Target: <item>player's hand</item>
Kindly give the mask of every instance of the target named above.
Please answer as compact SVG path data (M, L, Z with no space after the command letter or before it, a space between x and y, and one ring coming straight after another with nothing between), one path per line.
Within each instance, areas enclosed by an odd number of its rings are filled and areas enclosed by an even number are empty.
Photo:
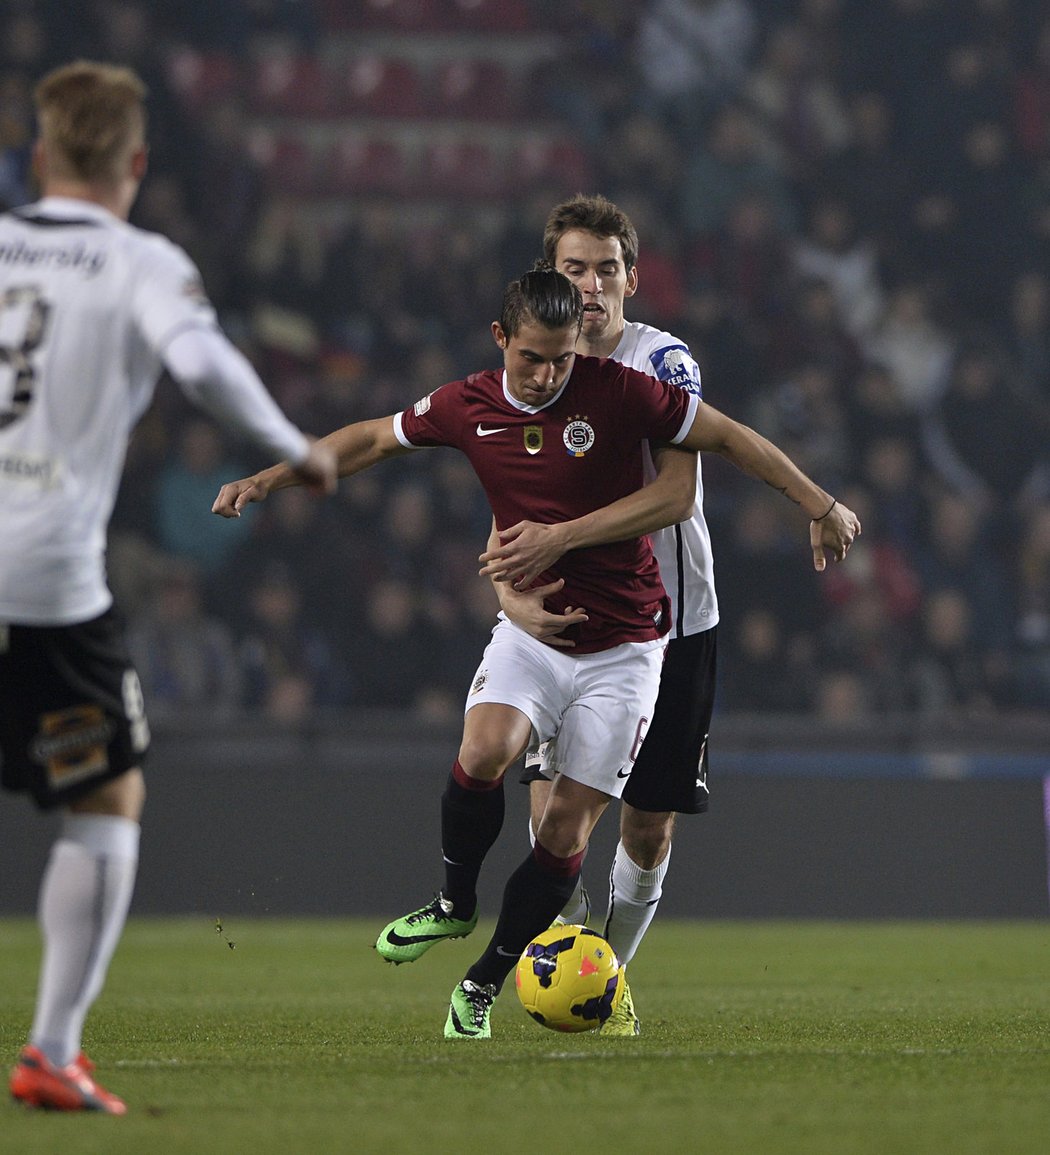
M337 464L335 454L331 448L311 438L308 457L293 469L298 480L313 493L320 495L329 495L335 491L337 483Z
M212 512L227 518L240 518L242 509L249 503L264 501L270 489L259 477L250 477L224 484L212 506Z
M855 539L862 531L859 520L854 512L836 501L831 510L820 519L810 521L810 541L813 553L814 568L819 572L824 571L826 564L826 550L830 550L836 561L843 561Z
M518 591L508 584L497 587L502 610L510 620L532 636L551 646L565 648L575 646L573 641L560 636L567 627L587 621L589 617L582 608L567 607L560 613L553 613L544 608L544 598L562 589L565 579L559 579L552 583L526 591Z
M562 556L566 548L562 526L523 521L498 533L501 545L480 555L479 560L482 564L479 573L498 582L509 583L519 590L524 589Z

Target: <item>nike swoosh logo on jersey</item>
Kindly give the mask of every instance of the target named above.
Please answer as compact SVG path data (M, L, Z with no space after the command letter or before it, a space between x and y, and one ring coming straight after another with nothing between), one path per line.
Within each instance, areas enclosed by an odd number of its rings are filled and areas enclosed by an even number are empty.
M477 426L476 431L477 436L482 437L505 431L508 427L503 427L487 429L485 428L479 423Z
M626 769L621 767L617 772L617 777L622 779L628 777L631 773L631 769Z

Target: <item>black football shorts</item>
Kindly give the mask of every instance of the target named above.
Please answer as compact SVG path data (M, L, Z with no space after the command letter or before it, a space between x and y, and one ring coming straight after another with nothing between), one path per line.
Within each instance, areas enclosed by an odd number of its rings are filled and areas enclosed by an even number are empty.
M68 804L109 780L142 763L150 742L139 680L130 659L119 620L112 609L94 620L69 626L36 626L0 623L0 780L6 790L29 792L42 810Z

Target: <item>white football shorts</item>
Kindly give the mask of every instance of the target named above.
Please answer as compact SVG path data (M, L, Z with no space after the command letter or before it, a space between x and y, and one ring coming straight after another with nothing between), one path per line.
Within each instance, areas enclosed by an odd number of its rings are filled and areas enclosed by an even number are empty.
M666 639L626 643L598 653L570 656L565 651L544 644L504 618L495 627L467 696L465 711L483 702L511 705L526 715L532 723L534 743L548 742L546 753L551 770L617 798L621 795L647 730L657 696Z

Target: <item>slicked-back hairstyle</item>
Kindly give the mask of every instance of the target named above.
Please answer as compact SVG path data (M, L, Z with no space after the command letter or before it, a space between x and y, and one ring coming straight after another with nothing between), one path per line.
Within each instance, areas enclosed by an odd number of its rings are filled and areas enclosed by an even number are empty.
M56 175L86 181L111 180L119 177L123 158L144 141L146 118L144 104L148 89L134 71L125 67L82 60L53 69L35 87L34 96L41 136Z
M613 203L600 194L577 194L554 207L548 216L544 233L544 256L550 263L555 264L558 241L566 232L577 230L589 232L601 238L615 237L619 240L626 270L630 272L636 264L638 255L638 236L630 218Z
M578 288L566 277L555 269L546 261L539 261L535 267L520 278L508 284L504 293L499 323L508 339L516 335L525 323L534 323L551 330L582 326L583 300Z

